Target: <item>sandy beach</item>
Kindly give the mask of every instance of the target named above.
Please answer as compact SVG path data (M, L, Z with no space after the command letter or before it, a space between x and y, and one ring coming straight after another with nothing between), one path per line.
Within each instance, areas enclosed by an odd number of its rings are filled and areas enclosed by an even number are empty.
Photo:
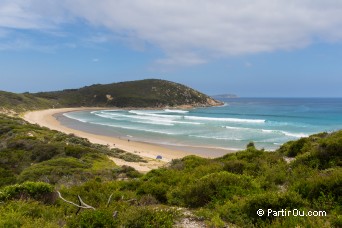
M128 141L125 139L94 134L81 131L64 126L56 119L54 115L73 111L92 110L99 110L104 108L88 108L84 107L82 108L72 108L52 109L28 112L24 114L23 118L27 121L33 124L37 124L51 129L63 132L68 134L72 133L80 137L87 138L90 142L99 144L108 145L113 148L114 147L119 148L128 152L137 154L148 160L148 163L138 163L128 162L115 158L110 158L118 165L128 165L133 167L142 172L146 172L152 169L160 167L173 159L180 158L194 153L184 151L180 149L169 148L161 146L160 145L134 141ZM159 155L163 156L161 160L154 159Z

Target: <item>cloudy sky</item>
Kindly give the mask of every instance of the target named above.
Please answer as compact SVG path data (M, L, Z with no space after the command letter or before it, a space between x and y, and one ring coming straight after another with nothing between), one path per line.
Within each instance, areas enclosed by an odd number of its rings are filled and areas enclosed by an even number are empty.
M342 0L214 0L96 0L0 0L0 90L16 92L32 92L75 88L97 83L107 83L148 78L158 78L174 81L188 85L208 94L234 93L240 96L253 97L342 97Z

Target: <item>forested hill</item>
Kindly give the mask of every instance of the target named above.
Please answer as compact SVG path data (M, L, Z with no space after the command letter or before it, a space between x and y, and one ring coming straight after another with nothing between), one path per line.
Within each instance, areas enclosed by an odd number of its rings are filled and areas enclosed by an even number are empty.
M11 109L17 111L22 111L36 109L68 107L78 107L82 106L93 107L139 107L143 108L148 107L152 108L173 107L179 106L190 107L199 107L220 105L222 103L200 92L183 85L169 81L153 79L144 80L124 82L108 84L99 84L88 86L78 89L69 89L61 91L17 94L6 92L0 92L0 108Z

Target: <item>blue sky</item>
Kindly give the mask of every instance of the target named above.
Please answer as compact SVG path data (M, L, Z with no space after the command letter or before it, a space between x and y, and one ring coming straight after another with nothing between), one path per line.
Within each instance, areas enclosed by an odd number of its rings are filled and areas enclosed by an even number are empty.
M342 5L342 1L334 0L319 1L315 0L258 0L254 1L228 0L209 1L205 0L172 1L136 0L127 1L119 0L1 0L0 5L0 90L16 92L36 92L75 88L98 83L108 83L149 78L159 78L182 83L211 95L225 93L233 93L245 97L342 97Z

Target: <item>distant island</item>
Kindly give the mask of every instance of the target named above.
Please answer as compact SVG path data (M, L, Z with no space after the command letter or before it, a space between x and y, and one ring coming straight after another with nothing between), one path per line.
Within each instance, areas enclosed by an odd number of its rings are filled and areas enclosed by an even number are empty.
M220 99L233 98L237 98L239 97L235 94L220 94L218 95L213 95L212 97L216 99Z

